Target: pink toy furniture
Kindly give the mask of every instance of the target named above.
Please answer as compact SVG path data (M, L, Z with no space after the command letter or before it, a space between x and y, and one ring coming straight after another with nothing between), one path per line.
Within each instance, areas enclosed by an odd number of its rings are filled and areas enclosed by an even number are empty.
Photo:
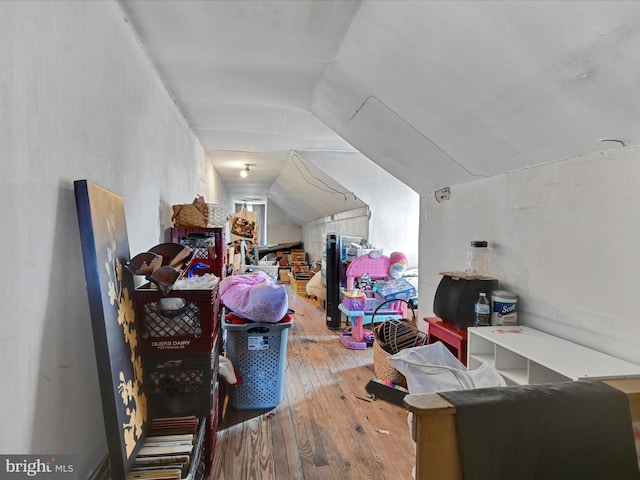
M370 253L359 257L350 263L346 271L347 281L347 290L352 290L354 287L355 279L360 277L364 274L368 274L372 280L383 280L389 278L390 260L388 256L373 254Z

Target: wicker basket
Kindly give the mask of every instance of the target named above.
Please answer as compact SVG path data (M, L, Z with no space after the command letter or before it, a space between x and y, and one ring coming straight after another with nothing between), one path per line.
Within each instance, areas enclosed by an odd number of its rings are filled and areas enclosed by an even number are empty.
M214 204L207 204L208 208L208 228L224 227L227 222L227 214L226 207Z
M412 316L408 319L397 320L393 319L387 319L375 326L375 318L376 314L380 308L396 299L383 302L377 307L372 316L373 331L375 339L373 346L373 352L374 368L377 378L384 381L390 382L407 388L407 382L405 376L400 373L397 369L390 364L388 357L405 348L409 348L426 344L427 340L427 335L419 330L416 325L416 317L414 309L409 302L403 300L411 310Z
M173 214L171 219L176 227L183 228L190 228L197 227L206 228L208 225L208 208L207 204L201 203L194 203L190 204L172 205Z
M407 382L406 377L402 374L394 367L390 363L387 359L391 355L382 348L377 340L373 344L373 352L374 368L376 376L379 380L396 384L406 388L407 386Z

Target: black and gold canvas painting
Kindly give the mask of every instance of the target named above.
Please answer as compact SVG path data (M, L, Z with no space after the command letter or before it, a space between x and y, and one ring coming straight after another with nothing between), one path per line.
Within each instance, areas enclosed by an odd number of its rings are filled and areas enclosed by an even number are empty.
M94 341L112 479L124 479L143 441L147 427L147 400L143 385L143 367L138 345L137 325L135 319L133 276L124 272L124 266L130 257L123 198L87 180L76 180L74 184L87 290Z

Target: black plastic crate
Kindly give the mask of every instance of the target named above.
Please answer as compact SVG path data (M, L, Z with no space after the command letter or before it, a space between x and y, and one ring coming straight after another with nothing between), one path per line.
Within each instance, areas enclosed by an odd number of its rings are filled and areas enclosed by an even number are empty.
M214 350L206 353L192 353L180 355L146 355L143 359L144 383L148 398L151 415L156 417L188 415L207 416L211 415L214 405L215 384L217 380L218 364L218 350L216 341Z

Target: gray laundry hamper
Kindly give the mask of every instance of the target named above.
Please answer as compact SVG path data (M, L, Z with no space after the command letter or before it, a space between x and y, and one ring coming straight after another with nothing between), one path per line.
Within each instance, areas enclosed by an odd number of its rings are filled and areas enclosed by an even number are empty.
M242 384L233 386L229 389L230 403L235 408L241 410L274 408L282 401L284 390L284 376L286 364L286 353L288 330L293 324L293 319L277 323L252 323L238 324L222 322L222 327L226 333L226 348L228 357L242 378Z

